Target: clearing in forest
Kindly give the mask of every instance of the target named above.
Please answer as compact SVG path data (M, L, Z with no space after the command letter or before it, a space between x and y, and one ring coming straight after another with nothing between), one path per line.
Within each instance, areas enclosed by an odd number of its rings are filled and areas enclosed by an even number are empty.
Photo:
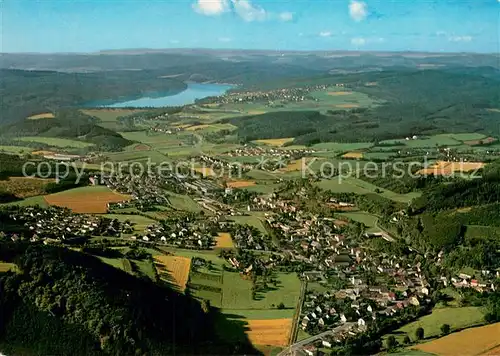
M362 159L363 157L363 153L361 152L349 152L347 153L346 153L342 156L343 158L352 159Z
M49 112L50 113L43 113L29 116L29 117L26 118L29 120L48 119L56 118L54 114Z

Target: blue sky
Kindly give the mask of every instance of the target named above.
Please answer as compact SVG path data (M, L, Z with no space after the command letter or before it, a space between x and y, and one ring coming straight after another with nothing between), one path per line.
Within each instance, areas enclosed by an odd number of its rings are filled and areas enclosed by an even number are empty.
M0 0L1 12L1 52L87 52L108 49L141 48L190 48L194 47L287 50L362 50L472 52L498 52L500 39L499 0L268 0L40 0Z

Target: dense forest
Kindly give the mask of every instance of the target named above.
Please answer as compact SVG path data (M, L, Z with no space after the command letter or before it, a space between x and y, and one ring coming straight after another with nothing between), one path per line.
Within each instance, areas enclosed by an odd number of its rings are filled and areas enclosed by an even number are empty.
M293 144L311 144L330 141L341 142L353 142L362 141L375 142L386 139L416 135L429 135L448 132L480 132L491 135L500 135L500 112L486 109L500 107L500 75L498 70L468 69L465 74L458 71L433 70L419 71L404 69L396 71L373 72L321 77L303 82L297 81L294 85L334 84L341 83L351 90L362 92L375 98L385 100L385 104L366 110L341 110L329 111L326 116L316 112L303 112L297 111L270 113L228 120L232 124L238 127L237 133L241 140L273 138L295 137ZM376 82L377 86L365 86L366 82Z
M30 244L29 246L2 241L0 245L0 260L17 263L19 272L0 273L0 348L8 354L23 355L100 355L139 355L256 353L246 345L228 345L214 336L212 323L215 311L201 307L199 303L189 297L154 283L146 278L137 278L102 262L96 257L64 248Z
M11 122L25 118L30 115L54 111L61 108L84 105L97 101L125 99L140 97L145 94L152 95L160 92L164 95L179 93L186 88L186 84L176 79L159 77L158 73L147 71L112 71L104 73L67 73L43 71L28 71L0 69L0 95L2 99L2 109L0 113L0 123Z

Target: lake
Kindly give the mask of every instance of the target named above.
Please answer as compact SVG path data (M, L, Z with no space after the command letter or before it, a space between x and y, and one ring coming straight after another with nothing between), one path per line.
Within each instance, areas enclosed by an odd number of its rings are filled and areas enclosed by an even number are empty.
M178 106L193 104L195 100L213 96L219 96L224 94L225 92L234 87L233 85L223 84L213 84L193 83L189 83L187 89L177 94L168 96L161 96L161 92L154 97L144 97L132 100L105 105L101 105L101 107L119 108L126 107L155 107Z

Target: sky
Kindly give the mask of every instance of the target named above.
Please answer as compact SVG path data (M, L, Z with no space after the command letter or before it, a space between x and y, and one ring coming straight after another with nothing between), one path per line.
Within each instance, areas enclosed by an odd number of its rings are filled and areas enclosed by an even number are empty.
M0 52L92 52L111 49L146 48L219 48L283 50L346 50L391 51L468 52L498 53L500 45L500 0L238 0L11 0L0 0Z

